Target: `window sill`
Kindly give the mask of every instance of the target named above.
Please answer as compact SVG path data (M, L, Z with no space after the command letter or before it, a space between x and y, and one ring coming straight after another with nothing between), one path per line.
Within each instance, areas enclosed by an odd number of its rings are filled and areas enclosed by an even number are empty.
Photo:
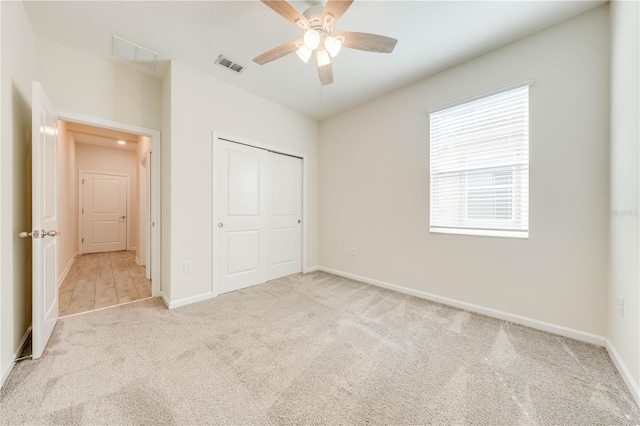
M527 239L529 238L529 231L485 230L473 229L451 228L430 227L430 233L454 234L461 235L482 236L510 238Z

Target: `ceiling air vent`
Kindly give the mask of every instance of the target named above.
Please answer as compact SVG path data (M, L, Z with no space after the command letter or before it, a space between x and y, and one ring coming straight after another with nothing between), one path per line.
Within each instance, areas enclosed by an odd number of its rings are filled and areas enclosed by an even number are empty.
M216 64L218 64L223 67L233 71L237 73L239 73L243 71L244 67L236 63L235 63L222 55L220 55L216 60Z
M150 50L115 36L113 36L113 55L123 60L136 63L150 69L155 69L158 57L158 54Z

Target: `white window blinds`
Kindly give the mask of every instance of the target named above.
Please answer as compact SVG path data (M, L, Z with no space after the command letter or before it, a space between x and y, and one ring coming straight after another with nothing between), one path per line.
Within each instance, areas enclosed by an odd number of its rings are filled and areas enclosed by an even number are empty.
M528 237L529 139L529 85L430 113L430 226L431 232L438 232L520 237Z

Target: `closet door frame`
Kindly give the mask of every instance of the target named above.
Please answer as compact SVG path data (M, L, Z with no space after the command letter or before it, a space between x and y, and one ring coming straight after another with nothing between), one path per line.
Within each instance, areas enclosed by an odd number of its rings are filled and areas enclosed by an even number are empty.
M299 152L269 145L217 132L212 132L212 155L211 164L215 166L215 161L217 153L218 140L242 144L252 147L265 150L276 153L300 158L302 161L302 218L301 247L302 273L311 272L307 262L308 218L308 171L307 156ZM216 198L216 170L212 170L212 220L211 224L212 260L211 264L212 290L214 297L220 294L220 286L218 282L215 268L217 267L216 234L219 213L215 202Z

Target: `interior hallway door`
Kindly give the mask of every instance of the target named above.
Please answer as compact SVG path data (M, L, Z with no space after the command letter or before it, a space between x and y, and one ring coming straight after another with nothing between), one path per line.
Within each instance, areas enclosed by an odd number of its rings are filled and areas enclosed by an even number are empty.
M82 176L81 184L82 198L81 223L81 253L88 253L118 251L127 250L127 218L128 180L126 176L106 174L88 173L84 172Z

